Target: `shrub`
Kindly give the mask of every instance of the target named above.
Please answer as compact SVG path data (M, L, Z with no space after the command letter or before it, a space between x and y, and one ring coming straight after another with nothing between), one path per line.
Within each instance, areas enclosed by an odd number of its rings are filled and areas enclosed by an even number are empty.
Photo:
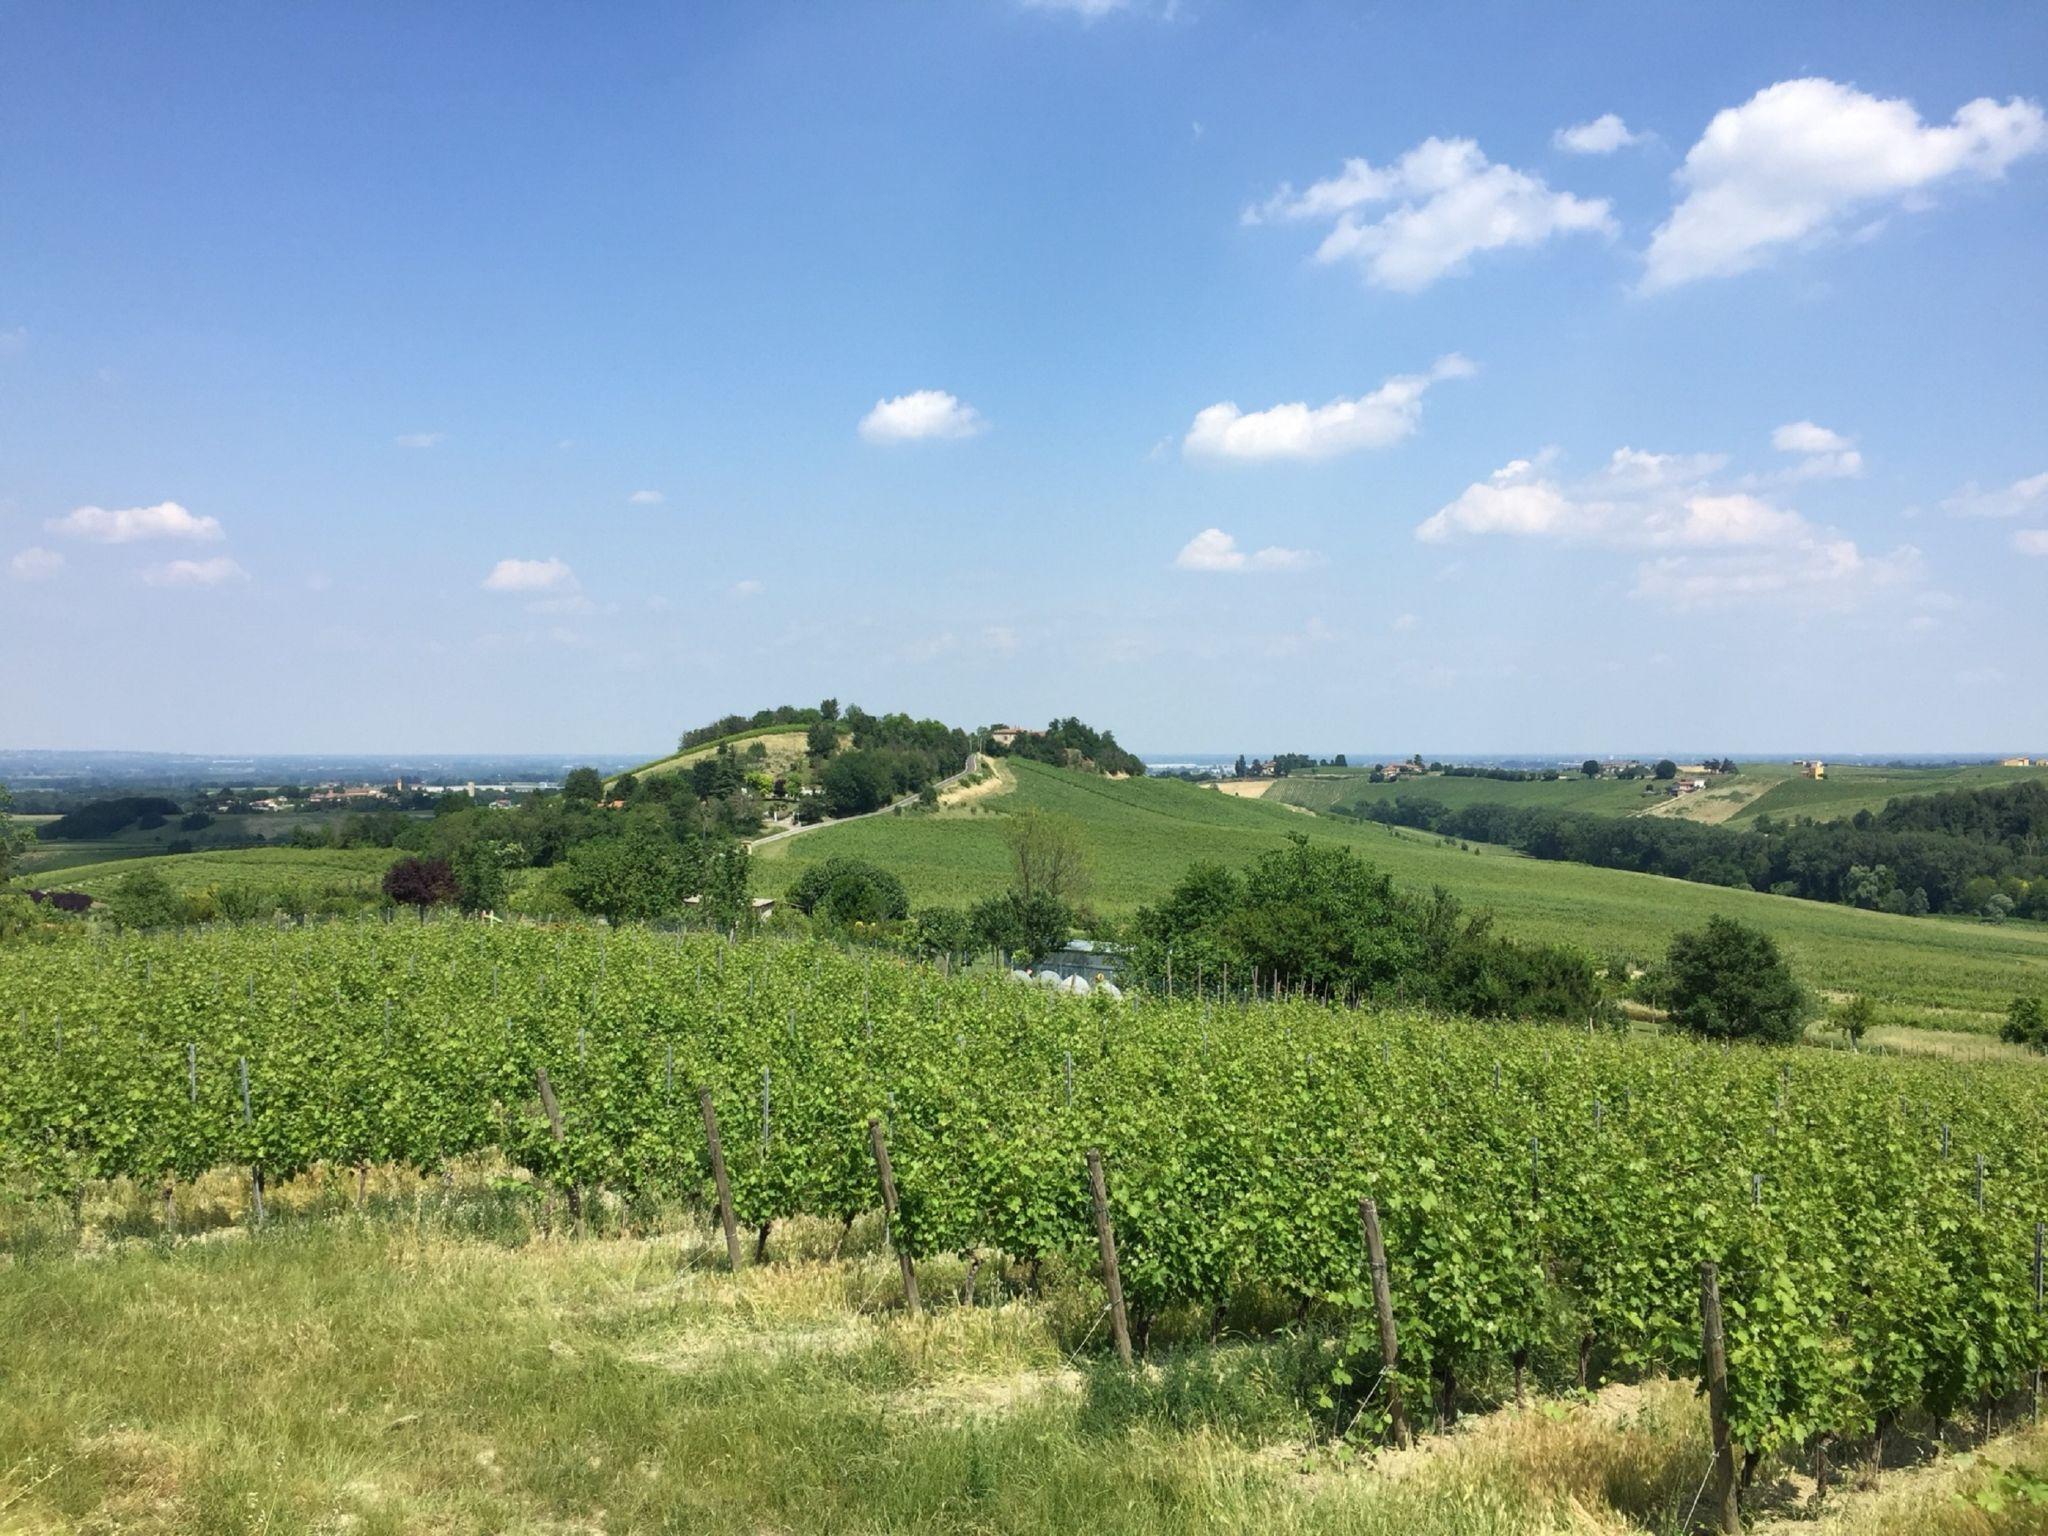
M786 899L805 915L840 924L901 920L909 915L909 900L900 878L872 863L848 857L835 857L804 871L789 888Z
M154 870L135 870L122 877L105 901L107 913L117 925L125 929L134 929L178 926L185 918L185 903L162 874Z
M1787 1044L1800 1039L1811 1004L1769 935L1731 919L1717 916L1710 918L1704 930L1675 935L1667 956L1666 998L1674 1022L1693 1033L1709 1038L1748 1038Z
M1847 1000L1834 1011L1831 1022L1848 1036L1852 1043L1859 1042L1876 1019L1875 1006L1867 996L1857 995Z
M2048 1008L2040 998L2020 996L2014 998L2009 1006L2006 1019L2001 1028L2001 1037L2005 1042L2036 1047L2048 1046Z
M969 914L977 947L995 947L1009 956L1035 962L1065 944L1072 928L1072 914L1065 904L1041 892L1027 897L1012 891L977 902Z
M458 892L454 871L447 859L410 856L397 861L388 868L381 883L384 895L396 903L423 908L456 900Z

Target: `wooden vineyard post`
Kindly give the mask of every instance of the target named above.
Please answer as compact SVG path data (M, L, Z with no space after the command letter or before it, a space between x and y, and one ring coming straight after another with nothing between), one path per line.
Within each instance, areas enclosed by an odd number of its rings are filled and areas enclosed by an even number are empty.
M2037 1222L2034 1229L2033 1273L2035 1289L2035 1312L2038 1318L2043 1309L2044 1299L2044 1276L2044 1235L2048 1235L2043 1223ZM2033 1374L2033 1414L2036 1424L2040 1419L2043 1378L2042 1365L2037 1361Z
M869 1122L870 1138L883 1198L885 1213L893 1235L897 1226L897 1193L887 1149L885 1136L879 1119L871 1118ZM917 1315L921 1309L913 1258L900 1243L896 1243L907 1309Z
M1375 1200L1367 1196L1361 1199L1359 1208L1368 1260L1373 1303L1377 1320L1391 1428L1398 1448L1407 1449L1412 1443L1412 1437L1406 1420L1397 1376L1398 1360L1398 1337L1392 1309L1388 1266Z
M264 1224L266 1217L264 1193L264 1176L260 1159L251 1163L252 1207L254 1222L259 1226ZM243 1057L237 1059L238 1083L244 1127L254 1126L247 1058Z
M741 1252L732 1203L730 1184L711 1091L708 1087L699 1087L698 1097L707 1140L719 1214L727 1248L729 1268L736 1273L741 1263Z
M546 1069L543 1065L536 1070L537 1087L550 1128L551 1138L558 1148L565 1143L565 1130L558 1102ZM572 1181L568 1190L569 1209L578 1235L582 1235L584 1229L581 1187Z
M1105 1286L1108 1296L1114 1342L1121 1362L1127 1368L1133 1367L1134 1362L1126 1308L1121 1283L1102 1161L1098 1149L1089 1148L1086 1155L1093 1208Z
M1714 1447L1714 1460L1711 1475L1719 1528L1727 1536L1740 1536L1741 1528L1734 1450L1730 1437L1727 1414L1728 1389L1725 1344L1716 1263L1708 1261L1701 1264L1701 1305L1703 1349Z

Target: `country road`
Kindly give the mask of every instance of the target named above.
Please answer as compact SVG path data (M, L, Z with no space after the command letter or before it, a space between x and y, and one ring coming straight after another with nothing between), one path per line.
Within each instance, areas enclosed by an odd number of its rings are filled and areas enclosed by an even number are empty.
M844 824L853 821L891 813L901 809L903 802L899 800L869 812L782 829L750 841L747 845L750 853L768 845L806 833ZM942 793L976 770L980 765L978 753L970 753L963 768L951 776L932 785L935 790Z

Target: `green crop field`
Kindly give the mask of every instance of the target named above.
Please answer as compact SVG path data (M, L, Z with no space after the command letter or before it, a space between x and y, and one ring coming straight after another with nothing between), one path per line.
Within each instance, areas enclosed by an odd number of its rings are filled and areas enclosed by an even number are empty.
M1115 781L1009 759L1018 788L959 811L883 816L827 828L762 848L754 860L757 890L780 894L804 867L837 854L867 858L900 874L917 904L967 904L1003 887L1009 876L1004 814L1030 805L1069 814L1080 823L1093 859L1095 907L1119 915L1157 897L1195 860L1242 865L1293 832L1353 848L1409 887L1444 886L1472 905L1492 908L1507 933L1645 961L1661 952L1674 934L1721 912L1772 932L1785 946L1803 978L1826 990L1865 992L1895 1007L1938 1012L1955 1027L1987 1028L2018 992L2048 990L2048 926L1895 916L1579 865L1531 860L1498 848L1460 849L1423 833L1323 818L1174 781L1153 779Z
M1825 778L1817 781L1793 775L1744 807L1731 819L1738 824L1766 814L1776 817L1805 816L1821 820L1843 819L1865 809L1878 812L1892 798L1951 790L1983 789L2036 779L2048 781L2048 770L2033 768L2005 768L1992 765L1928 768L1902 768L1828 765Z
M1662 801L1661 788L1645 794L1643 781L1574 777L1564 780L1519 781L1460 776L1429 776L1373 784L1360 772L1325 771L1312 775L1294 775L1274 782L1260 798L1320 812L1355 808L1405 797L1433 800L1456 809L1475 804L1500 804L1615 815L1630 815Z
M289 885L313 892L342 887L375 896L383 873L398 855L388 849L318 849L260 848L146 857L117 857L66 868L57 876L37 870L15 880L18 889L45 885L104 898L127 876L139 870L162 874L174 889L184 893L233 887L270 895Z
M189 842L199 854L237 851L216 846L222 843L245 843L252 838L265 838L281 843L299 828L325 831L353 813L343 810L306 810L218 816L208 827L191 832L182 831L176 817L156 829L129 828L111 837L87 840L50 840L32 845L20 868L54 883L54 872L91 865L163 855L175 842ZM33 818L45 824L56 818Z

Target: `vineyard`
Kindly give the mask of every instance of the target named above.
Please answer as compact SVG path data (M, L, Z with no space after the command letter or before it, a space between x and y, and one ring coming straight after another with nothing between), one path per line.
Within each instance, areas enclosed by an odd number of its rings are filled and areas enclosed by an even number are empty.
M432 1172L473 1154L497 1154L582 1208L679 1198L712 1207L713 1172L700 1089L714 1106L734 1216L759 1243L787 1216L853 1219L879 1208L878 1141L894 1174L890 1240L905 1255L1096 1256L1087 1154L1099 1150L1133 1335L1261 1296L1328 1324L1334 1337L1324 1405L1334 1432L1383 1434L1395 1388L1414 1418L1451 1417L1482 1381L1568 1386L1702 1369L1701 1262L1717 1263L1726 1334L1729 1434L1752 1460L1825 1445L1852 1452L1909 1414L1941 1420L2026 1392L2047 1350L2036 1223L2048 1210L2048 1092L2032 1065L1875 1061L1830 1052L1710 1048L1664 1037L1464 1023L1405 1013L1354 1014L1298 1001L1078 997L810 946L618 930L365 925L293 930L236 929L15 951L0 976L0 1179L58 1202L96 1181L135 1180L175 1223L178 1184L224 1167L261 1181L390 1163ZM1359 1229L1365 1196L1382 1222L1400 1367L1384 1374Z

